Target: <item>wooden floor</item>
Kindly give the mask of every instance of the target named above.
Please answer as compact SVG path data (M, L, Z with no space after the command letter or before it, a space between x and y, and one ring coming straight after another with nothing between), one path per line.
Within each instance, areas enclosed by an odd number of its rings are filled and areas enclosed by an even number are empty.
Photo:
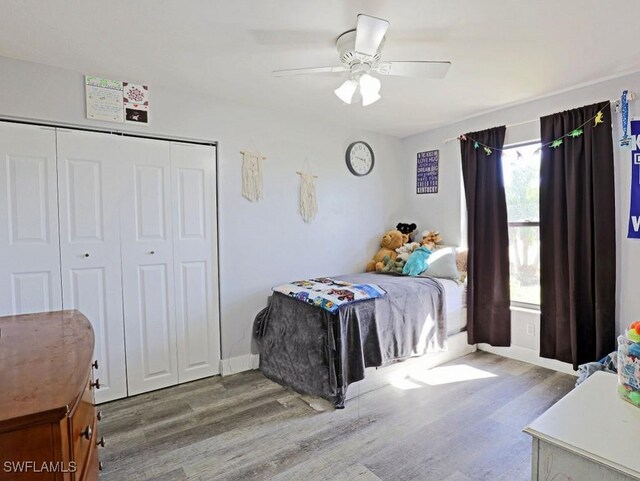
M418 372L349 401L345 409L320 411L317 405L266 379L257 370L223 378L215 377L102 405L103 418L101 429L108 441L101 453L104 466L100 481L267 480L290 481L403 481L530 480L530 438L520 430L569 391L575 383L575 377L482 352L477 352L430 371ZM442 373L477 378L439 385Z

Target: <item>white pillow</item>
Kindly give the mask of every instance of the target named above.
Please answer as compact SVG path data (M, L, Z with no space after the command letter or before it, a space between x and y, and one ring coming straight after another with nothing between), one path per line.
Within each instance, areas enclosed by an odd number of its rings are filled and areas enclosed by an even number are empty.
M420 275L427 276L451 279L457 281L460 279L461 275L457 268L456 257L456 247L450 246L437 246L430 256L427 261L429 267Z

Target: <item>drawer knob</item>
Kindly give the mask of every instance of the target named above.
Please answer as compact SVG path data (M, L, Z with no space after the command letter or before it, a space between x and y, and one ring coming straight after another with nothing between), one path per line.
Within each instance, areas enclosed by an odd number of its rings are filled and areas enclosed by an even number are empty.
M90 385L96 389L100 389L100 382L99 378L94 381L96 382L92 382Z
M92 435L93 431L91 426L87 426L80 434L81 436L87 438L85 439L90 439Z
M96 444L101 447L105 447L105 439L103 435L100 439Z
M98 467L99 471L102 471L103 469L103 465L102 461L99 461Z
M85 253L84 256L86 258L90 257L90 254L89 253Z
M153 250L149 251L150 256L151 255L153 255L156 253L154 252L156 251Z
M97 420L100 421L102 420L102 415L101 411L98 411L96 415Z
M99 365L98 360L94 360L94 362L92 364L93 369L99 369Z

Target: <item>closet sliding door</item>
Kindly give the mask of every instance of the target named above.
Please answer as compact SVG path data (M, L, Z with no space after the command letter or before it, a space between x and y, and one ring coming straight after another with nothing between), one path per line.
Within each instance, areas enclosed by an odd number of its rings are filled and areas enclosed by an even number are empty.
M170 142L131 138L121 138L123 166L120 175L122 188L121 209L123 284L129 395L133 395L178 383L173 254L173 235Z
M95 331L95 357L100 388L94 392L99 403L218 374L220 355L219 343L215 147L112 135L103 133L47 128L0 122L0 316L75 308L88 317Z
M58 176L60 208L61 245L63 304L65 309L79 309L91 322L95 332L95 357L98 361L98 369L95 375L100 381L100 389L95 391L96 401L102 402L127 396L126 383L125 350L122 301L121 264L119 210L122 167L119 138L108 134L62 130L58 129Z
M220 350L219 345L218 294L216 216L216 165L215 148L208 146L171 143L171 154L173 197L174 269L176 280L176 305L179 382L185 382L219 373Z
M59 250L55 129L0 122L0 316L59 310L62 306L62 300L60 280L60 255Z

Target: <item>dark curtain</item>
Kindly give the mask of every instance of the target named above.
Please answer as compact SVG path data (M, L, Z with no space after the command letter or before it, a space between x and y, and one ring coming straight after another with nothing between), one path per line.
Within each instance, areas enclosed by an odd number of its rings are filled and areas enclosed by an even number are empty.
M616 267L614 170L610 105L608 101L541 118L541 136L543 145L556 139L582 126L584 133L577 137L566 137L558 148L542 147L541 163L540 208L541 267L541 331L540 356L571 363L576 370L579 364L598 360L615 349L615 313ZM604 121L596 126L593 118L601 110Z
M504 142L506 128L502 126L483 131L466 134L467 140L461 140L462 167L468 216L468 249L467 320L468 343L472 344L479 343L488 343L495 346L510 346L510 315L508 239L508 224L501 156L501 152ZM482 144L493 147L491 155L487 155ZM477 140L478 148L474 145Z

